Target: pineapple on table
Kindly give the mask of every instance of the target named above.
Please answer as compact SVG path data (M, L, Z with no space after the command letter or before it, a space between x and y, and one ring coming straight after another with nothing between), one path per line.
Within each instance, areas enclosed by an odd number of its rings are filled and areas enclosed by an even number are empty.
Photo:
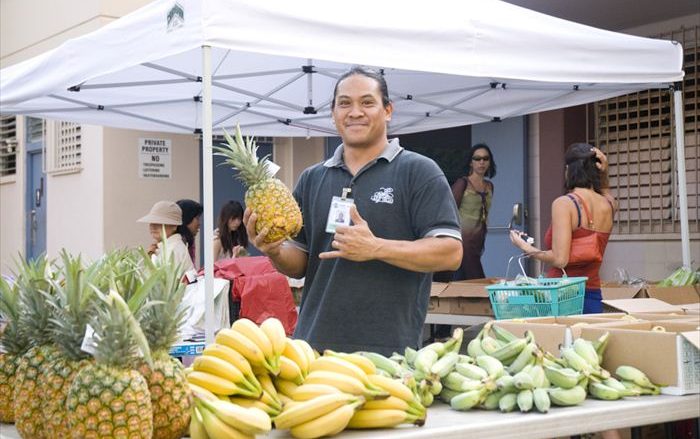
M28 349L29 341L25 334L20 330L19 321L19 295L17 283L11 284L0 275L0 316L5 322L5 326L0 329L0 342L4 351L0 352L0 423L14 423L14 413L12 401L13 390L15 385L15 375L20 358Z
M99 299L95 313L91 316L90 325L94 331L93 355L94 362L82 368L75 376L69 390L66 404L72 438L151 438L153 433L153 418L151 397L146 380L132 365L140 353L150 362L150 350L137 321L130 308L113 288L106 294L96 292Z
M280 180L270 176L268 168L269 161L268 156L258 159L256 154L257 146L253 138L249 137L244 140L238 125L233 138L225 132L226 146L216 147L217 155L225 157L225 162L238 171L237 177L248 187L245 196L245 206L257 215L256 234L265 228L269 229L263 242L269 243L295 237L299 232L302 226L302 216L299 207L290 191Z
M46 437L42 412L42 403L46 397L44 389L39 385L39 378L46 373L47 366L58 354L57 348L50 341L50 321L52 309L45 297L53 294L52 282L55 277L51 262L44 256L33 260L22 260L16 277L19 296L19 328L27 335L30 349L20 358L16 373L12 397L16 428L22 438L41 439Z
M64 250L61 254L60 282L53 282L54 294L46 298L54 309L50 327L51 339L58 349L58 355L48 364L44 374L39 378L39 385L44 391L44 397L42 408L45 438L67 438L71 436L65 404L72 381L79 370L92 362L90 355L80 349L89 317L94 313L95 301L93 285L99 282L102 268L98 262L85 267L80 257L72 257Z
M155 263L143 252L144 277L153 284L148 289L149 306L138 313L138 319L152 353L152 365L140 359L136 364L136 368L146 378L151 396L153 411L153 439L176 439L185 435L189 425L193 399L181 362L169 355L169 349L178 339L179 330L186 317L187 309L181 306L186 286L180 281L180 272L172 257L167 260L160 259Z

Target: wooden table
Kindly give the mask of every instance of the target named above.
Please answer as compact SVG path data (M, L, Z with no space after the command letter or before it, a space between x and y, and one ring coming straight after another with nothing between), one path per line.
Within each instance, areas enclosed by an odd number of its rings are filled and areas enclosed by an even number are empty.
M398 428L370 431L345 431L337 436L340 439L372 438L377 439L462 439L466 438L533 439L567 436L609 429L633 427L699 417L700 413L700 394L684 396L662 396L628 398L618 401L587 400L580 406L564 408L553 408L547 415L534 412L523 414L475 410L467 412L459 412L452 410L445 404L437 403L428 410L427 422L423 427L403 426ZM0 438L5 439L17 439L20 437L12 425L0 425ZM256 436L260 438L291 438L287 431L273 431L269 434Z

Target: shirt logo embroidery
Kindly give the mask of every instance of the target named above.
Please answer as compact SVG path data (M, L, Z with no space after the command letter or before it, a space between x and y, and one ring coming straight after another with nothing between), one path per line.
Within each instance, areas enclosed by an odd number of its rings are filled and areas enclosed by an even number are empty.
M372 196L370 200L376 203L383 203L392 204L394 203L393 188L386 188L382 187L379 191L375 192Z

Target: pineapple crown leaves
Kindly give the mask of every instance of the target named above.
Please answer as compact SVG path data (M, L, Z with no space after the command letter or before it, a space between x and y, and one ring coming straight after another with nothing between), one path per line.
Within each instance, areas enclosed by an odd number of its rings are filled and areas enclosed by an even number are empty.
M11 284L2 276L0 276L0 315L6 322L4 327L0 332L0 343L4 350L12 354L18 355L24 352L28 349L29 341L25 334L20 330L19 321L19 293L16 283Z
M91 326L94 331L95 346L93 355L98 363L117 367L130 365L140 353L148 364L152 367L152 356L146 338L134 314L139 309L135 306L136 300L129 304L112 288L106 294L93 286L93 290L98 298L96 312L91 318Z
M180 270L172 254L167 257L160 258L154 261L141 249L144 271L148 277L158 279L149 291L149 306L145 307L138 316L141 326L151 348L154 352L167 349L177 341L179 330L185 319L188 311L182 304L185 291L185 284L181 282Z
M19 293L19 313L18 318L19 326L29 339L30 346L37 346L46 344L50 337L50 318L52 310L45 296L54 294L52 282L57 277L53 269L53 263L44 254L35 259L31 260L20 258L17 264L16 282Z
M225 163L239 171L237 177L248 187L270 178L268 169L269 159L269 154L260 159L257 156L257 145L253 137L246 137L244 141L239 125L236 125L235 132L233 137L224 130L224 136L226 141L225 145L213 147L216 152L215 155L221 156L225 158Z
M98 262L85 267L80 256L72 257L63 249L60 256L62 264L61 272L63 277L61 282L52 281L55 292L53 296L46 295L46 299L53 308L53 314L50 320L51 337L53 342L58 345L62 352L75 361L89 357L86 353L81 350L83 335L90 316L93 312L95 298L91 283L95 281L101 267Z

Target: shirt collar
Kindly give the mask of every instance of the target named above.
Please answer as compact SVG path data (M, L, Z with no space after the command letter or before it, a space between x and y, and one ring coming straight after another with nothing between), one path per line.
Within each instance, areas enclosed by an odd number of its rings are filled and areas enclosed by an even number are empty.
M404 148L400 146L398 138L392 138L386 145L382 152L375 161L383 158L390 163ZM344 165L343 152L344 145L342 144L335 149L333 156L324 162L324 167L340 167Z

